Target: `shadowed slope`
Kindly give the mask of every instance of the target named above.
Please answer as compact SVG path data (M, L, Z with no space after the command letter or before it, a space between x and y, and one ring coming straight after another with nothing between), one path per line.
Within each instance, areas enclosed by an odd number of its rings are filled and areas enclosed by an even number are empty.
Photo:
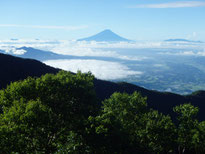
M11 82L19 80L22 80L28 77L29 76L35 77L39 77L44 74L49 73L57 73L59 70L46 65L36 60L27 59L19 58L12 56L0 53L0 88L4 88Z

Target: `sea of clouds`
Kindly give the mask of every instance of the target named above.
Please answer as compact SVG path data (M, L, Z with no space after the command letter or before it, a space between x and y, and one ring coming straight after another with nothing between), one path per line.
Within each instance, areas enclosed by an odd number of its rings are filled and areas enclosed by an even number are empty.
M97 42L93 41L89 42L84 41L68 40L50 40L28 39L11 39L9 40L0 40L0 50L6 50L6 52L11 52L16 50L14 49L18 50L18 48L26 46L27 47L32 47L38 49L55 52L56 53L68 55L81 56L96 56L111 57L115 57L129 59L129 57L123 56L119 54L118 54L117 50L116 51L110 50L108 49L202 49L205 53L205 43L201 43L181 42L177 42L151 41L147 41L125 42L118 42L114 43L104 42ZM139 57L130 57L131 59L135 58L139 61ZM198 55L202 55L204 54L200 54Z
M142 74L143 73L139 71L135 71L131 70L126 66L122 64L115 62L110 62L99 60L87 60L74 59L70 60L51 60L45 61L45 64L50 65L54 67L59 68L66 70L68 70L75 73L79 70L82 72L91 72L94 74L96 78L108 80L113 80L125 78L128 76L133 75L137 76Z
M177 52L160 52L160 54L171 55L197 56L205 56L205 44L201 43L171 42L158 41L154 42L147 41L129 42L119 42L115 43L101 42L90 41L92 42L70 40L72 41L64 40L54 40L24 39L12 39L10 40L0 40L0 49L7 53L19 55L25 53L26 51L20 48L25 46L52 52L60 54L78 56L103 57L108 57L115 58L123 60L141 61L151 58L149 57L140 55L126 55L126 53L119 53L117 49L178 49L183 51ZM97 78L110 80L121 79L125 78L131 75L139 76L144 73L137 70L133 70L126 66L126 64L118 62L113 62L101 60L86 59L69 59L65 60L60 59L56 60L52 60L44 61L45 64L55 67L74 72L80 71L85 72L91 71ZM194 50L197 49L197 52Z

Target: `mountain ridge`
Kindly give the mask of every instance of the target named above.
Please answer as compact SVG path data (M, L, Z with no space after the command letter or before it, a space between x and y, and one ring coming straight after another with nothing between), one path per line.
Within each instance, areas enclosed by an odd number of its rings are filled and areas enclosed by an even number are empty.
M22 80L28 77L29 76L35 77L39 77L44 74L49 73L57 73L59 70L44 64L36 60L30 59L25 59L9 55L0 53L0 89L5 87L12 82L19 80Z
M34 59L40 61L52 60L63 59L91 59L98 60L115 61L120 61L121 59L113 57L99 56L83 56L67 55L59 54L49 51L42 50L31 47L30 47L22 46L24 47L16 48L18 50L25 50L26 52L22 54L17 54L10 52L8 53L3 50L0 49L0 53L14 56L22 58L30 59Z

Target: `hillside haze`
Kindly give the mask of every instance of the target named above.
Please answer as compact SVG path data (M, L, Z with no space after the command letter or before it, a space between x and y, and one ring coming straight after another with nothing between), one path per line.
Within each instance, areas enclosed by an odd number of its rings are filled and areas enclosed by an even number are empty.
M77 41L90 41L105 42L129 42L132 40L129 40L120 36L108 29L105 30L95 35L85 38L80 39Z

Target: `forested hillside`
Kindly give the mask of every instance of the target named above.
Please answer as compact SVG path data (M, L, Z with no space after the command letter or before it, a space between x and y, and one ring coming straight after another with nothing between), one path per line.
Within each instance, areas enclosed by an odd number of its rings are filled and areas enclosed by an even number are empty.
M110 98L103 101L100 108L96 95L93 81L94 77L90 73L86 74L79 72L75 75L68 72L61 71L55 75L51 74L47 74L39 78L28 78L22 81L12 83L4 90L0 90L0 104L1 108L0 117L0 153L92 153L96 154L119 153L142 153L146 154L155 153L191 153L203 154L205 151L205 121L200 121L195 117L200 109L190 104L186 104L175 106L172 110L178 115L172 120L170 116L162 114L157 111L147 107L147 98L136 92L131 94L123 93L113 93Z
M140 92L142 96L147 97L148 106L161 112L165 114L170 114L172 117L177 115L171 110L174 106L185 103L191 103L195 106L199 107L199 112L198 116L199 120L205 120L205 91L200 91L196 92L190 95L185 96L171 93L166 93L149 90L145 89L141 87L126 83L117 83L95 79L94 80L94 85L99 104L103 100L110 97L114 92L125 92L131 94L135 91ZM47 73L57 73L59 70L46 65L38 61L29 59L24 59L4 54L0 54L0 89L5 88L11 82L21 80L27 78L28 76L35 77L39 77Z

